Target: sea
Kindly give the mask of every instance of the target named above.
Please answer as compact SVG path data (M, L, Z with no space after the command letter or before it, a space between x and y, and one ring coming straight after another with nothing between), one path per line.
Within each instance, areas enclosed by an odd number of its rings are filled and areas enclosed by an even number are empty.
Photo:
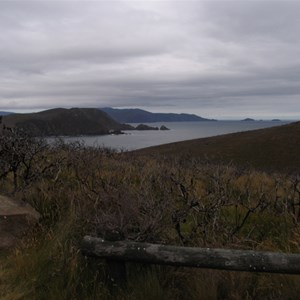
M199 122L169 122L143 123L153 127L159 127L164 125L171 130L157 130L135 131L124 131L124 134L117 134L94 136L61 137L66 143L77 141L83 142L86 146L103 147L114 149L118 151L127 151L139 149L163 144L200 138L208 137L232 133L272 127L286 124L292 121L203 121ZM130 124L136 126L139 124Z

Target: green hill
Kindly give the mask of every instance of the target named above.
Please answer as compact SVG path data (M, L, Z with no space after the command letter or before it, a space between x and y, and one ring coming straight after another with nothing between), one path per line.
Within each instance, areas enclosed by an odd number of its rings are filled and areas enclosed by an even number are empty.
M3 117L3 122L5 126L21 128L34 136L50 136L67 135L71 136L80 135L92 135L107 134L111 131L117 131L121 130L132 129L130 125L121 124L114 120L104 112L103 112L98 109L88 108L74 108L68 109L60 108L56 108L36 113L20 114L14 114Z
M300 122L296 122L285 125L269 128L230 134L213 137L192 140L156 146L135 151L141 154L163 155L166 156L183 155L191 158L208 159L215 162L229 162L246 167L253 167L265 170L292 171L300 171Z

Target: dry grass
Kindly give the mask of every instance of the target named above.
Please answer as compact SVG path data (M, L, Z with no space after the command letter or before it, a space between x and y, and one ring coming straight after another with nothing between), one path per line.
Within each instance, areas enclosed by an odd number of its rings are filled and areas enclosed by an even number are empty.
M136 153L140 155L167 156L184 156L188 159L194 158L212 161L216 163L233 163L239 167L259 169L265 171L295 172L299 172L300 166L300 158L299 154L300 148L300 122L296 122L287 125L238 133L224 135L168 144L137 150Z
M13 253L3 254L0 260L0 299L296 299L300 291L299 279L294 276L270 275L177 268L128 264L129 280L127 289L118 291L110 290L105 275L104 261L84 258L80 252L80 241L85 234L107 237L113 232L120 237L136 241L161 242L178 245L268 250L300 253L300 237L299 216L297 209L300 185L297 177L283 174L267 174L262 172L241 170L230 165L223 165L179 158L167 158L141 157L127 153L118 154L105 149L86 148L79 144L67 145L59 144L52 148L45 148L35 160L38 166L32 166L34 170L43 170L43 166L51 166L45 173L41 172L29 182L25 182L22 166L17 172L19 189L14 188L13 178L9 175L2 179L2 192L10 193L32 204L42 216L38 227L33 229Z

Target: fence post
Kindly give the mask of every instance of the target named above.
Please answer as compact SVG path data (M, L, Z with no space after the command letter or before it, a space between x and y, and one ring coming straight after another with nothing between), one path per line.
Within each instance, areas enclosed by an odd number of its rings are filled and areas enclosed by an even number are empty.
M124 287L127 281L127 278L126 265L125 261L113 259L114 258L106 258L106 271L108 282L114 292L116 288ZM105 232L104 238L106 241L117 242L115 241L120 241L124 239L120 233L116 231Z

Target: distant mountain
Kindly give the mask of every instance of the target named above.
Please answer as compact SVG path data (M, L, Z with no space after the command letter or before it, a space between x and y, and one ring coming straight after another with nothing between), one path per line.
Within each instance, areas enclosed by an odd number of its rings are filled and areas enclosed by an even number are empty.
M133 127L125 124L121 124L113 119L104 112L98 109L90 108L74 108L68 109L60 108L56 108L36 113L18 114L7 115L3 117L3 122L5 126L21 128L34 136L52 136L67 135L71 136L82 135L96 135L107 134L114 131L126 130L133 129Z
M254 119L250 118L246 118L241 121L244 121L249 122L250 121L251 122L256 121Z
M3 116L13 114L12 112L2 111L0 111L0 116Z
M186 114L164 113L152 113L144 110L138 109L117 109L107 107L100 109L105 112L118 122L125 123L139 123L162 122L178 122L201 121L214 121L216 120L206 119L201 117L193 114Z

